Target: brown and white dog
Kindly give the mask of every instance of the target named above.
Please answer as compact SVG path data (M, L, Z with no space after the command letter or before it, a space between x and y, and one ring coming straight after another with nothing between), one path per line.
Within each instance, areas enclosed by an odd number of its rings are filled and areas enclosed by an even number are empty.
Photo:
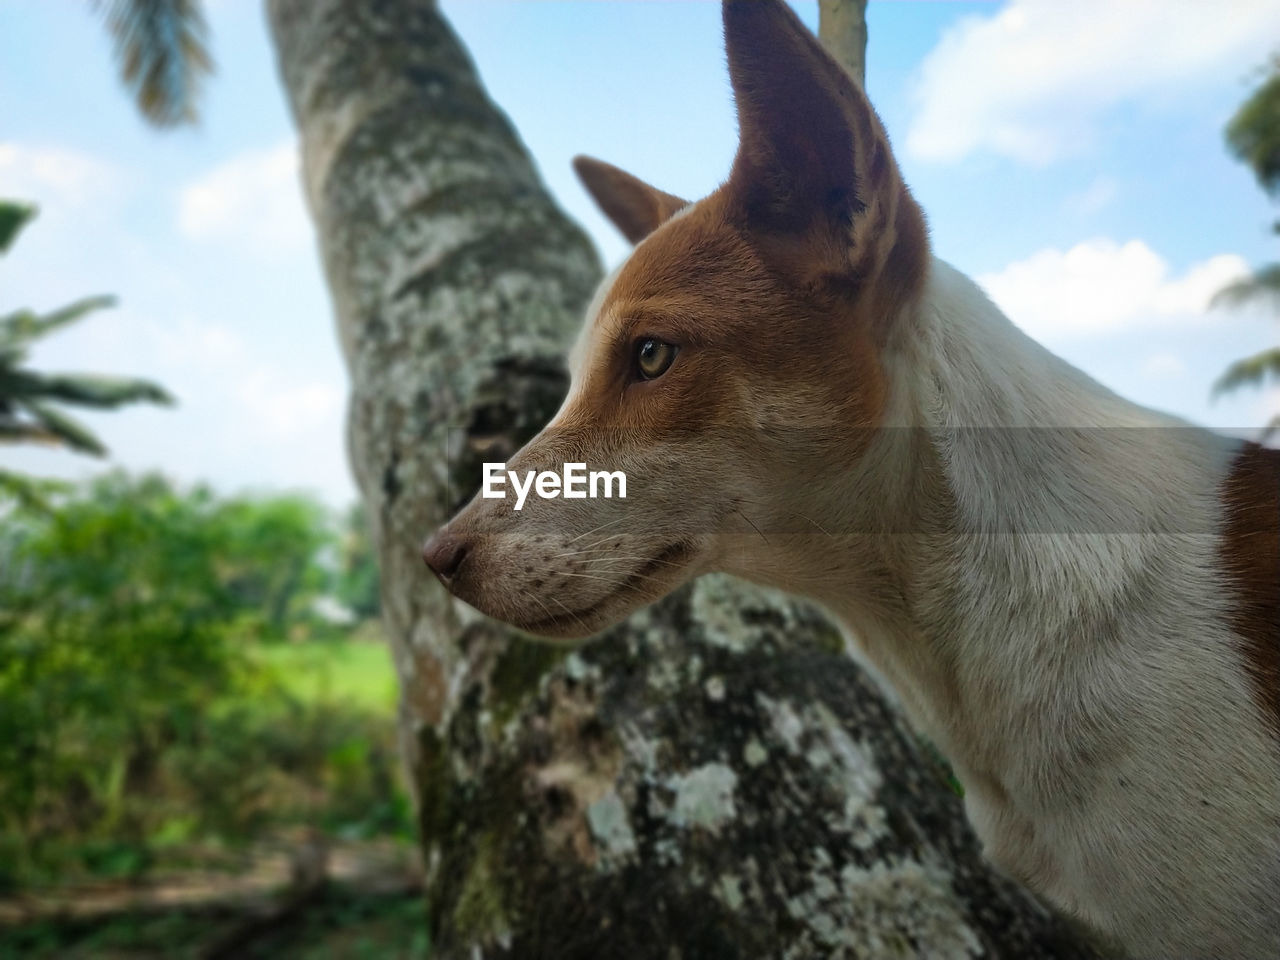
M864 95L781 0L727 0L723 18L741 142L728 182L693 205L594 159L576 161L583 182L636 249L598 291L571 357L572 389L553 422L510 461L511 470L557 470L567 460L627 473L627 500L505 500L477 498L427 544L424 558L453 594L484 612L546 637L586 637L705 571L721 570L815 599L849 628L852 649L892 685L912 719L947 755L965 786L967 811L991 858L1043 897L1140 957L1280 958L1280 467L1268 451L1218 438L1122 400L1021 334L968 278L931 256L924 218L903 181L882 126Z

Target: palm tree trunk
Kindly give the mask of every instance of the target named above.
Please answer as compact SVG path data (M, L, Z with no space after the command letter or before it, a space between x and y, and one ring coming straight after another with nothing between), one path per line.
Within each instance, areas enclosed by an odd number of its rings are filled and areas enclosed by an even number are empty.
M268 0L283 80L301 133L305 183L352 381L350 454L380 550L385 622L400 677L402 738L418 801L435 956L544 958L823 957L854 955L1088 957L1058 921L985 866L943 775L852 661L832 624L802 604L719 577L706 577L573 654L533 643L451 601L422 571L418 543L476 487L478 459L501 459L553 413L566 385L561 359L601 268L589 243L549 198L510 123L489 99L458 39L429 0Z

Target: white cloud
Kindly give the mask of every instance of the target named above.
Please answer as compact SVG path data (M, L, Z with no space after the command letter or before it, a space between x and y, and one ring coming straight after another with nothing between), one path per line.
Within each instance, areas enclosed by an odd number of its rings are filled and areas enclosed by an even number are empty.
M1005 313L1034 338L1052 340L1119 332L1145 325L1185 321L1204 315L1213 293L1248 270L1245 260L1234 254L1220 254L1195 264L1180 275L1174 275L1169 263L1139 239L1120 244L1104 237L1083 242L1064 252L1053 248L1042 250L995 273L976 278Z
M115 193L119 185L117 173L110 165L85 153L60 147L0 142L0 194L9 199L32 202L55 214L87 206Z
M1237 76L1264 60L1280 31L1280 4L1272 0L1233 0L1230 4L1201 0L1011 0L992 15L966 17L948 31L922 64L916 83L917 112L907 136L907 150L922 159L956 161L977 150L987 150L1029 162L1044 163L1088 140L1094 116L1109 107L1158 91L1195 87L1211 72L1226 70Z
M218 240L244 245L252 252L259 255L290 253L307 248L311 234L311 226L303 202L299 177L299 160L296 142L288 141L271 148L241 153L183 188L179 197L179 226L183 234L192 240Z

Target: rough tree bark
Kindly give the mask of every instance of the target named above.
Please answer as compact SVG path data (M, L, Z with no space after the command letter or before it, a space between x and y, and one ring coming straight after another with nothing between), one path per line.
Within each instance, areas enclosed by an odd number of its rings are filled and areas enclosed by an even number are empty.
M422 569L418 545L476 486L480 459L502 459L553 413L567 384L561 359L601 270L592 246L552 202L511 125L488 98L461 44L429 0L268 0L283 81L300 131L305 183L351 377L350 454L380 549L386 624L402 686L401 721L407 761L417 790L435 955L441 958L657 958L1091 956L1062 924L984 864L945 776L850 659L833 624L803 604L719 577L704 578L574 653L536 644L450 600Z

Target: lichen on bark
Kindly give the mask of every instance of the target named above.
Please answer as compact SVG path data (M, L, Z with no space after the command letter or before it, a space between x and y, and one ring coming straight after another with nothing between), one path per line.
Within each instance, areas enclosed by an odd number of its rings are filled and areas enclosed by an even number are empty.
M537 646L451 600L423 574L418 543L475 489L478 451L512 451L550 415L565 390L563 356L601 269L591 245L550 199L514 129L488 97L462 45L430 0L268 0L282 78L299 128L306 192L351 378L349 453L379 548L386 626L400 680L402 741L418 803L434 955L441 958L715 958L913 956L1091 957L1062 922L985 865L938 764L921 754L899 717L847 656L835 625L804 604L720 577L703 578L571 654Z

